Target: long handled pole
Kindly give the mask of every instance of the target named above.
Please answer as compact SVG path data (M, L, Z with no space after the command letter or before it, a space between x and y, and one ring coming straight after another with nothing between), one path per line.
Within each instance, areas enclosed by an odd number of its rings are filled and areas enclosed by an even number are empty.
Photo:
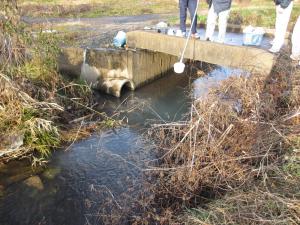
M195 22L197 14L199 4L200 0L197 0L196 10L195 11L192 21L190 29L188 35L187 39L185 43L185 46L180 59L180 63L184 63L183 62L184 55L188 45L188 43L190 39L192 32L192 28Z

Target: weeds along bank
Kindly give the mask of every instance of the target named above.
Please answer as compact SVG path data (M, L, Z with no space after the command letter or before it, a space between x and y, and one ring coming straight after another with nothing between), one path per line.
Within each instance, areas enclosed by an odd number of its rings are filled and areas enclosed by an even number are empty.
M108 119L105 115L95 111L90 106L94 105L92 90L82 82L73 82L66 80L57 73L57 69L56 60L59 53L59 40L52 34L45 33L41 32L33 34L30 29L20 22L16 1L12 1L4 0L0 6L0 101L0 160L8 160L12 158L23 156L34 155L42 158L49 156L51 149L59 147L66 142L73 141L83 135L88 135L90 130L96 129L104 120ZM87 125L87 121L96 121Z
M158 149L159 160L150 163L152 170L147 172L150 177L155 178L146 185L155 196L149 202L161 209L159 218L155 212L151 214L162 223L201 224L299 224L300 204L299 123L299 79L300 73L293 66L289 65L288 54L283 54L280 58L271 75L252 75L248 77L231 78L223 82L220 87L211 90L207 97L193 102L187 123L162 124L153 128L150 133L158 142ZM187 212L178 216L182 210Z

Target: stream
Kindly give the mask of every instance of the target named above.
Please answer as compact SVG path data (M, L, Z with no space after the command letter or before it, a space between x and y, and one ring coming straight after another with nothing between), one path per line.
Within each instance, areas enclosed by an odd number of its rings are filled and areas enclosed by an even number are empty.
M6 165L0 165L0 225L35 225L40 224L57 225L110 224L113 219L114 212L124 208L134 202L134 195L141 187L143 176L141 169L145 160L156 158L150 151L156 146L145 135L150 124L180 121L189 110L189 105L194 97L202 97L213 87L226 78L240 75L242 71L215 66L204 76L196 79L187 74L177 75L172 72L165 76L133 92L125 91L120 99L102 94L99 97L99 110L111 115L118 112L127 124L116 129L111 129L97 132L88 138L75 143L64 151L59 151L54 152L46 168L33 168L25 161L14 161ZM124 224L129 223L124 219Z

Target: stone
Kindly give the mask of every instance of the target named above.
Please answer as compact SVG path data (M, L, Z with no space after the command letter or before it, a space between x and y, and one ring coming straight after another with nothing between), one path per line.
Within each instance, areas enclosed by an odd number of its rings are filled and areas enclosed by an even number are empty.
M25 166L19 161L11 161L7 167L0 171L0 183L6 186L8 186L12 184L20 182L36 174L38 174L42 172L43 171L43 167L37 167L33 169L31 165L27 166Z
M42 176L46 178L47 179L51 180L55 178L61 171L61 169L57 167L53 167L51 168L52 167L48 168L43 172Z
M39 176L33 176L27 179L23 182L26 186L34 188L40 191L42 191L44 189L44 185L43 185L42 181Z
M0 139L0 157L4 154L10 153L18 150L24 143L24 134L22 133L14 133L16 134L11 134L7 136L1 136Z

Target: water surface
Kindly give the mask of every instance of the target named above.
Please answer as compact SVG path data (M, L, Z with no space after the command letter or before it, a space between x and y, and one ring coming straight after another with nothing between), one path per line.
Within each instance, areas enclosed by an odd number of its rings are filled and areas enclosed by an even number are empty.
M194 81L188 74L176 75L171 72L166 76L133 92L126 91L119 99L106 95L99 95L99 110L104 111L111 115L118 113L128 124L117 129L98 132L86 139L75 143L66 151L55 151L46 170L36 172L43 186L39 188L29 186L24 183L25 176L15 182L6 182L26 171L27 177L31 174L28 165L20 163L10 163L5 170L0 170L0 184L5 189L4 194L0 201L0 225L32 225L39 224L56 225L111 224L115 211L121 212L126 207L134 202L134 193L138 192L144 179L140 170L143 166L143 160L155 157L151 154L151 150L154 146L152 142L143 135L150 124L176 121L180 120L188 111L192 97L201 97L212 87L217 85L220 81L227 78L233 74L238 75L240 71L215 66L205 77L199 78ZM122 223L126 224L128 220L124 219ZM194 95L189 94L193 88ZM126 218L126 214L121 217Z

